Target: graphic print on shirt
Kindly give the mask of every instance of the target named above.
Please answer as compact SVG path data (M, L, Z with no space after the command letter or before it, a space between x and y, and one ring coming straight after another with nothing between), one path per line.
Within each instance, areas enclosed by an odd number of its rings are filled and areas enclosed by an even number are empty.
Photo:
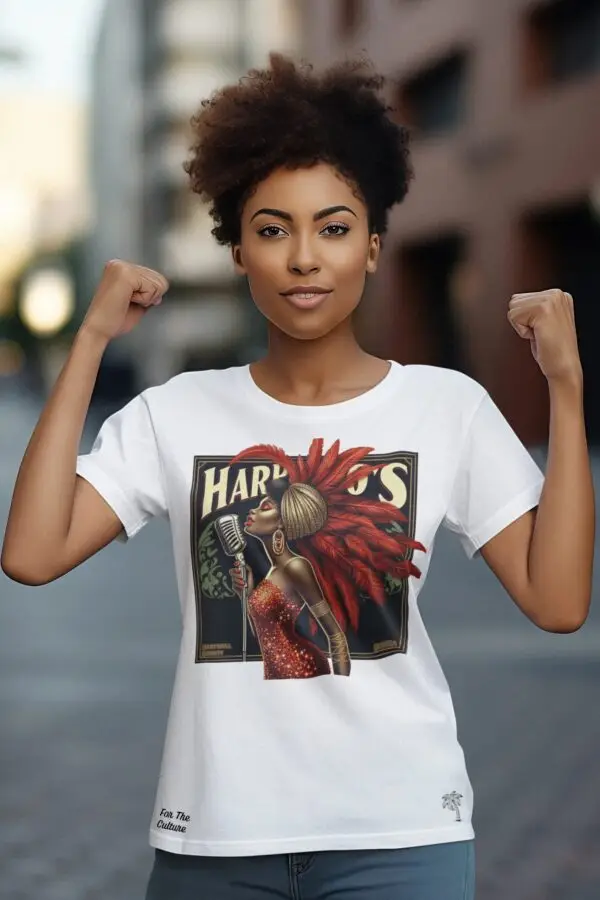
M412 559L415 549L426 553L426 548L414 539L417 484L417 453L403 452L376 454L368 447L355 447L340 451L339 439L325 451L323 439L315 438L306 455L288 456L282 448L265 444L249 447L233 457L195 457L191 498L191 544L197 620L196 663L216 663L262 660L265 679L309 678L324 675L350 675L352 659L373 659L408 650L408 578L421 576Z

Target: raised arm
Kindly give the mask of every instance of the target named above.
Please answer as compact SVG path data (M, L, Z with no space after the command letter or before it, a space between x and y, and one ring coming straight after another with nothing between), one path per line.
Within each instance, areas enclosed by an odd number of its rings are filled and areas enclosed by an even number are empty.
M150 306L157 304L169 285L162 275L146 268L115 260L108 263L83 323L74 341L68 358L50 395L30 440L20 467L12 499L2 550L1 563L3 571L13 580L30 585L45 584L61 576L91 556L115 538L123 526L111 508L88 482L76 476L76 461L83 428L102 357L111 339L132 330Z
M546 477L537 512L528 512L482 547L482 556L526 615L542 629L553 632L573 632L584 624L590 608L595 535L595 507L594 488L586 437L583 402L583 375L577 347L573 301L572 296L557 289L531 294L515 295L510 302L509 319L520 336L530 340L533 354L548 382L550 399L550 428Z

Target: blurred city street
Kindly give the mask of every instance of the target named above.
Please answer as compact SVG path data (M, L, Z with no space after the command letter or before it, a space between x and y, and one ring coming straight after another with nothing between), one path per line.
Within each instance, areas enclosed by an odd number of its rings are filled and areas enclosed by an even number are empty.
M110 345L101 364L83 446L87 450L107 410L185 370L233 366L257 357L265 346L265 323L232 265L230 248L216 243L209 205L194 194L183 165L196 138L190 119L214 92L266 63L272 50L320 68L365 53L385 79L384 100L395 122L409 129L415 177L405 204L386 219L386 249L356 321L360 343L381 358L458 369L487 388L518 435L529 444L542 443L548 432L547 386L525 340L518 340L505 315L511 295L559 288L572 294L586 389L584 401L597 493L600 486L600 356L598 352L600 277L600 0L429 0L419 3L364 0L4 0L0 25L0 360L0 536L20 460L39 413L39 400L53 385L108 259L120 258L156 269L169 280L168 302ZM60 581L37 589L15 584L0 571L0 900L136 900L143 897L153 855L147 840L178 650L180 619L169 531L165 522L152 522L125 547L116 542ZM600 625L598 564L591 615L579 633L553 636L534 627L513 604L482 560L468 561L455 535L441 531L419 605L452 689L460 737L474 789L479 900L598 900L600 896ZM264 135L265 159L286 130L278 126ZM370 157L379 161L379 150L365 133Z
M52 585L36 588L21 587L0 574L0 693L2 789L0 793L0 896L16 900L135 900L142 897L152 858L147 839L179 636L179 617L168 531L164 523L152 523L127 546L112 545L80 568ZM459 730L475 791L479 900L592 900L598 897L600 870L597 841L600 830L600 768L597 761L600 736L600 614L595 607L585 627L575 635L548 635L534 628L510 602L481 561L468 562L456 540L446 533L439 535L429 579L422 595L422 610L453 690ZM0 517L4 524L17 466L38 412L26 396L10 396L0 404ZM84 443L87 447L97 423L92 422ZM596 484L600 482L600 459L596 464Z

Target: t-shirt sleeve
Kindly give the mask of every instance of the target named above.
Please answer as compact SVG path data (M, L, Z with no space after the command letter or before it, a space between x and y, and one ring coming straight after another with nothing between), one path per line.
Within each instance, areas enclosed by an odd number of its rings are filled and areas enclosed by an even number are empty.
M91 484L111 507L122 523L124 532L118 536L121 541L127 540L138 532L150 518L167 514L166 497L156 439L149 410L144 395L140 394L104 422L89 453L77 456L76 472Z
M544 481L543 473L486 391L476 410L468 429L443 525L459 535L467 556L471 559L485 543L526 512L538 505Z

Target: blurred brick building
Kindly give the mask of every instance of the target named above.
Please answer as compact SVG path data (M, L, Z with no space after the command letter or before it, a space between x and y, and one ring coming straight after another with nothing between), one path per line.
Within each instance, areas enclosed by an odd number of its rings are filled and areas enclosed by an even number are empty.
M382 266L370 287L363 318L364 335L372 349L401 361L430 363L463 369L485 385L526 442L544 441L547 434L547 388L526 344L517 337L505 318L511 294L557 286L574 294L580 345L584 363L589 437L600 441L600 362L595 343L598 332L600 295L600 0L325 0L307 0L300 4L303 12L303 56L319 67L364 50L388 79L389 98L401 119L411 127L415 178L406 201L393 212Z

